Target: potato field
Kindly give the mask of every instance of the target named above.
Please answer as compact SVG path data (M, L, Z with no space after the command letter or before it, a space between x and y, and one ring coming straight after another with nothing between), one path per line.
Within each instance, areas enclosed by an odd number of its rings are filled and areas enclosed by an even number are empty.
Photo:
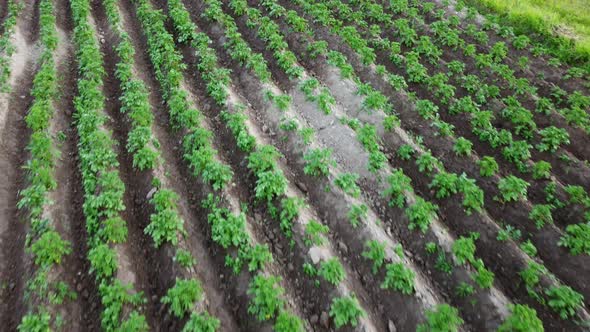
M590 59L575 57L536 34L517 34L516 23L456 0L1 0L0 11L0 330L28 332L65 331L266 331L289 332L316 331L590 331Z

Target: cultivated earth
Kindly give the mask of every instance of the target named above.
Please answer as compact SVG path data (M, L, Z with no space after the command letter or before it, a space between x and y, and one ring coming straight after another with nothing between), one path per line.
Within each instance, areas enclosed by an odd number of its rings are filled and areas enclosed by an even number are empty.
M1 331L497 331L588 331L590 327L590 68L586 59L567 53L572 49L532 34L523 35L503 18L452 0L3 0L0 4L0 320Z

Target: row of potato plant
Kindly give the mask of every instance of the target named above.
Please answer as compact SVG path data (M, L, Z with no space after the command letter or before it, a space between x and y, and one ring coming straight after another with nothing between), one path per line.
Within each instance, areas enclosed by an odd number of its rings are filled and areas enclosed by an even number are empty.
M79 141L78 145L84 195L83 211L86 218L86 228L88 235L88 257L92 271L96 278L103 307L101 318L102 328L108 331L120 330L143 331L148 329L146 318L141 312L141 306L145 301L142 293L136 292L132 283L126 283L118 278L120 251L127 240L128 229L125 221L119 215L125 208L123 200L125 186L119 175L117 155L113 148L115 143L109 131L104 128L106 117L103 112L104 104L104 95L102 91L104 70L102 63L103 59L99 49L94 30L90 22L90 3L86 0L75 0L70 3L74 24L74 40L79 76L77 85L78 93L74 100L76 125L78 130Z
M273 21L263 16L261 11L248 7L247 1L231 1L229 5L236 15L245 15L247 19L246 24L251 28L257 28L258 35L265 43L280 67L295 85L304 93L307 100L315 102L320 110L326 114L331 114L335 101L327 88L320 85L320 82L306 74L304 68L298 65L296 56L288 49L288 45L284 40L279 28ZM323 148L314 148L310 145L313 141L302 131L298 131L300 138L309 148L307 152L302 151L302 157L305 161L304 174L314 177L329 177L333 178L334 183L330 184L345 190L346 194L359 198L360 190L355 182L359 175L351 174L339 174L335 169L335 164L332 159L330 150ZM414 293L414 273L401 263L386 263L387 273L381 287L397 290L408 295ZM362 203L351 205L348 216L351 227L358 228L367 214L367 206ZM317 269L311 265L304 266L306 273L312 275L324 275L331 271L338 271L336 262L330 260ZM368 258L383 253L383 260L376 264L374 273L377 273L378 269L385 262L385 245L375 240L372 244L372 248L365 252ZM292 125L300 122L295 115L288 116L287 106L283 111L288 121L280 124L279 129L289 131L293 130ZM310 222L307 226L305 231L308 237L315 233L314 229L321 230L320 224ZM281 8L268 2L266 4L274 7L270 11L277 15L281 15ZM338 327L340 320L336 311L335 321ZM322 229L327 232L328 228Z
M16 51L16 46L12 44L14 35L16 29L17 21L19 13L23 10L24 4L17 0L9 0L6 5L7 7L7 15L2 26L2 34L0 37L0 93L7 93L12 89L9 83L11 72L11 57Z
M497 23L498 17L493 15L480 15L475 7L467 6L464 1L452 1L446 0L432 2L404 1L398 1L390 5L400 12L411 12L413 16L417 8L424 14L439 18L456 16L462 20L458 23L462 24L464 32L472 32L477 36L477 40L484 44L488 40L489 36L486 31L493 33L497 37L507 42L506 44L511 46L513 51L519 54L524 53L523 57L531 57L540 58L549 55L548 49L540 44L535 42L525 35L515 33L513 26ZM585 72L581 67L572 66L566 70L563 79L582 78ZM563 65L558 58L542 58L550 67L559 67Z
M270 20L262 16L261 12L255 9L247 7L247 1L231 1L230 6L236 15L246 15L248 27L257 28L259 37L264 40L281 68L301 90L305 95L308 101L313 101L317 103L319 109L326 114L330 114L335 101L327 88L322 86L318 80L307 75L304 69L296 63L296 57L288 50L288 46L284 41L278 26ZM386 272L381 288L388 289L393 289L409 295L414 293L414 273L400 262L385 264ZM307 162L304 172L313 176L328 176L333 166L330 156L330 151L319 149L304 155ZM367 249L362 254L368 259L373 261L373 273L377 273L385 262L385 244L374 240L367 242ZM360 190L356 183L359 175L351 174L334 175L334 184L353 196L359 198ZM351 227L358 228L367 214L367 207L363 204L352 206L349 215ZM274 17L285 15L287 11L276 2L266 1L262 3ZM295 21L300 23L299 28L304 29L306 25L292 13L287 13ZM286 63L282 54L290 54L293 61ZM312 273L317 272L310 266L306 267ZM286 130L293 130L289 126L285 126ZM384 156L376 160L386 160ZM290 118L291 124L297 121Z
M70 242L64 239L56 229L53 218L49 214L48 210L51 203L51 192L57 188L58 184L55 179L55 167L59 154L58 144L51 130L51 122L55 111L54 104L57 94L57 75L54 57L58 44L52 0L44 0L39 3L40 42L42 49L39 70L35 76L31 93L34 99L25 120L27 126L31 131L30 141L26 149L30 151L30 158L26 164L27 178L30 183L20 194L18 208L28 211L28 231L26 244L35 266L32 277L27 281L26 294L30 302L27 314L24 315L18 328L21 331L40 331L58 327L63 318L56 311L56 306L76 296L67 283L60 280L58 268L65 256L70 254L72 250Z
M370 125L359 126L351 125L357 132L357 136L362 145L366 148L369 154L369 170L374 172L382 168L387 159L381 150L378 143L378 139L375 135L374 128ZM379 104L381 108L390 108L390 105L372 102L368 99L374 99L383 100L385 97L368 85L364 89L370 92L364 94L362 91L358 92L366 97L363 102L364 105L372 105ZM314 78L310 78L301 82L300 87L307 97L313 100L318 97L313 94L312 88L319 86L320 82ZM265 1L261 4L266 7L273 16L281 16L287 14L286 10L276 2L272 1ZM350 176L343 176L336 179L339 186L347 187L350 191L357 187L354 173ZM321 92L327 95L326 99L332 100L331 104L334 104L334 98L330 93L328 89L324 87ZM300 23L299 27L304 31L304 22L298 21ZM329 159L325 158L326 162L324 164L329 165ZM331 113L324 111L323 107L319 104L321 110L327 113ZM353 211L351 209L351 214L358 215ZM353 80L360 82L355 76ZM374 109L379 109L379 107L371 106ZM357 222L351 221L354 226ZM291 17L294 18L293 13Z
M546 69L535 64L534 67L528 68L532 58L539 58L545 54L543 48L536 45L525 35L515 35L509 26L501 26L483 18L483 25L473 20L477 13L475 12L464 20L460 20L460 24L457 26L464 35L471 38L475 41L478 48L483 50L491 48L491 41L502 40L496 43L508 53L518 55L517 59L510 57L504 57L505 63L518 72L525 74L539 86L543 91L550 92L549 96L543 97L565 106L584 109L583 105L587 105L589 97L578 90L579 86L559 83L572 79L581 79L585 76L583 68L573 67L562 71L563 75L558 78L546 77L545 73ZM558 59L552 59L538 59L547 66L554 67L560 67ZM435 12L441 12L440 17L447 16L449 20L454 16L444 11L445 5L441 4L442 8ZM426 16L433 11L428 11L422 8ZM544 104L551 105L547 100L543 100ZM456 15L461 19L462 15L460 12ZM532 73L535 69L542 69L538 72ZM582 114L581 118L588 118ZM523 51L529 48L531 51ZM499 37L498 33L504 35ZM570 90L565 92L564 88ZM490 34L485 33L490 30ZM549 78L549 82L544 81Z
M580 308L580 302L581 304L580 298L579 298L577 293L570 288L566 286L561 286L557 285L559 286L552 286L554 287L556 291L554 295L556 296L554 297L559 297L558 293L559 294L568 291L574 292L572 293L576 295L575 301L572 301L571 306L572 310L574 310L578 308ZM505 179L506 185L508 185L509 180L512 180L512 178L508 178L510 179ZM511 189L506 186L504 186L506 190ZM407 151L404 151L401 153L406 154Z
M511 134L505 130L500 132L500 137L489 130L481 131L475 133L482 139L494 138L492 142L493 146L506 145L512 145L503 149L503 154L506 159L514 163L523 171L528 171L530 167L526 163L527 156L531 156L530 150L533 146L524 141L516 141L512 144ZM536 138L538 144L535 146L541 151L553 152L558 150L562 151L559 158L561 161L556 161L557 157L551 157L554 163L560 163L564 160L570 160L567 162L580 164L567 155L563 150L559 148L561 144L569 142L568 134L563 129L550 126L540 131L540 138ZM513 98L505 98L506 106L500 115L505 117L509 115L513 119L523 119L518 121L520 130L531 132L527 129L533 129L537 127L530 116L530 112L522 107L520 103ZM465 65L455 60L447 64L450 73L446 79L451 78L456 75L462 77L460 85L465 88L471 93L481 93L479 91L483 91L478 85L482 86L476 76L472 75L462 75ZM478 110L482 100L477 101L479 97L472 101L469 97L460 98L456 104L459 113L462 107L471 106L467 109ZM443 80L436 79L442 83L436 85L437 89L445 87L449 88L440 91L454 91L454 88ZM549 165L544 161L539 161L538 168L545 168ZM494 119L493 115L483 120L489 122ZM445 79L444 75L440 74L433 77L439 77ZM492 85L482 84L485 87L495 87ZM398 54L398 61L403 60Z
M560 110L560 114L555 112L555 107L549 98L540 98L536 90L525 77L517 78L513 69L505 63L508 59L508 50L505 42L497 42L486 52L463 52L473 61L478 69L488 68L495 76L490 86L503 93L497 97L504 97L501 101L508 105L500 114L503 119L510 122L515 126L516 132L532 144L536 141L542 141L534 146L541 152L548 151L554 153L560 145L569 143L569 132L576 134L576 130L567 124L572 123L584 130L588 131L590 121L587 115L582 110L588 107L590 101L582 97L572 98L571 108ZM420 14L406 15L409 19L403 19L393 20L388 14L384 13L376 18L372 15L372 19L383 20L383 24L386 28L394 26L399 22L410 22L406 27L416 37L413 41L415 46L425 55L430 56L429 60L436 64L444 50L448 49L447 41L451 35L458 45L455 49L473 49L473 44L468 43L460 37L460 32L457 28L459 21L457 16L452 16L448 19L438 18L442 15L435 15L434 21L426 26L423 18ZM449 63L460 72L454 71L459 83L469 77L478 77L474 75L460 75L465 67L459 60L454 60ZM392 7L383 9L380 5L369 1L353 1L355 5L377 7L381 10L387 10ZM536 112L531 112L520 105L528 101L538 105ZM425 3L419 10L427 15L431 12L432 3ZM534 120L539 123L546 122L540 117L546 117L552 125L538 128ZM573 152L583 159L585 152L572 145ZM440 90L447 96L454 93L455 89ZM506 82L507 88L499 88L493 83ZM425 32L435 37L432 41L428 35L420 35ZM486 36L480 43L487 44L487 35L482 34ZM479 74L480 79L489 81L488 76L483 77ZM395 12L400 13L399 7L393 7ZM483 35L473 32L472 34L478 36ZM456 58L457 54L450 54Z
M152 134L153 118L147 89L143 81L134 74L135 63L134 59L135 49L129 36L123 28L117 2L113 0L104 0L104 4L110 25L119 37L119 42L115 49L119 58L115 74L122 86L122 93L121 98L122 103L121 112L126 113L131 123L131 129L128 135L127 149L129 153L133 155L133 167L139 171L150 170L154 176L153 181L157 189L151 197L150 202L153 206L154 211L150 216L150 223L143 232L151 236L155 247L159 248L167 244L173 247L176 256L171 258L180 266L183 273L175 279L175 284L168 289L161 302L169 305L171 313L180 320L189 314L189 319L185 324L183 331L215 331L220 325L219 320L211 316L204 310L200 312L199 304L204 300L204 293L199 279L190 274L190 270L195 266L195 261L190 252L180 247L178 242L184 242L186 233L184 226L184 221L178 212L177 204L179 197L173 190L166 188L165 179L157 174L155 169L159 166L161 155L157 138Z
M580 229L580 225L572 225L562 243L567 244L580 243L579 239ZM512 152L516 153L520 152L519 148L523 144L517 144L516 140L514 143L503 149L504 156L510 156ZM457 101L456 105L458 110L464 109L468 106L471 106L466 109L472 109L474 106L474 102L464 98ZM534 175L537 173L547 173L546 171L542 172L538 169L550 166L545 162L541 161L536 164L533 170ZM424 107L424 112L432 113L432 111L436 111L437 107L430 103L425 103L435 107ZM490 122L490 118L488 118L488 125L484 126L486 134L494 130L494 129ZM526 168L527 166L521 158L517 158L511 161L517 162L521 168ZM392 58L404 59L399 54L392 51ZM579 245L574 246L576 247L570 246L575 252L579 252ZM501 135L508 139L511 135ZM478 114L483 112L486 113L486 111L479 111ZM572 238L574 235L578 240ZM525 153L525 155L530 155L530 153ZM450 107L454 109L455 105ZM359 18L357 14L357 22ZM571 187L572 190L576 188Z
M431 106L429 107L424 107L425 109L424 114L420 114L423 115L424 117L428 117L426 115L433 112L434 111L436 111L434 104L428 102L425 104L429 104ZM363 15L356 15L358 16L355 19L356 21L361 20L362 22L362 17L358 17ZM526 183L521 181L518 182L521 183L525 186L526 186ZM571 187L572 190L576 188L572 187ZM514 182L516 181L511 181ZM524 186L519 186L522 187ZM420 113L420 110L419 111Z
M259 200L268 204L272 215L279 221L280 227L292 244L294 235L293 228L295 221L301 213L300 209L304 208L303 202L300 198L287 195L288 180L284 176L277 162L280 152L270 145L256 146L255 138L250 133L246 123L248 118L240 104L236 104L233 98L228 98L229 93L225 91L225 98L215 98L221 94L208 93L226 111L222 112L222 118L236 139L239 148L250 156L248 167L255 173L256 179L255 197ZM187 33L181 33L180 39L187 41L197 50L198 68L207 86L221 83L226 90L230 81L228 69L216 67L217 59L215 51L209 48L210 40L205 34L195 32L189 37ZM338 327L348 324L356 325L359 317L364 314L355 297L353 295L334 299L331 312ZM331 258L321 263L318 269L309 263L308 272L317 271L315 275L322 276L326 281L336 286L345 279L345 271L337 258ZM182 32L196 30L196 26L181 17L190 17L180 2L169 2L168 4L176 26L176 30ZM311 231L315 236L308 234L309 239L314 238L319 241L309 241L308 245L321 245L326 243L318 240L327 232L327 227L311 220L306 226L306 231ZM230 16L225 16L225 26L236 26ZM248 45L239 35L235 34L233 38L243 45ZM221 80L215 73L224 73L225 79ZM221 3L209 3L208 6L217 6ZM263 72L267 71L266 65L262 63ZM267 95L273 93L267 90ZM317 229L320 233L313 231ZM277 177L277 181L272 180Z
M445 174L446 174L446 173L445 172Z
M433 44L428 36L423 36L418 40L418 35L411 25L412 20L402 19L392 20L390 16L386 16L390 27L395 27L397 37L401 39L402 44L389 43L387 39L379 40L380 29L379 25L372 25L373 30L370 34L375 35L378 42L374 43L375 47L390 49L392 61L396 61L398 66L405 64L411 83L427 83L427 89L439 98L444 105L449 105L454 99L456 87L448 83L450 75L438 74L434 76L429 76L427 66L422 65L420 61L423 55L431 57L438 66L441 50ZM501 113L516 121L515 133L521 135L525 134L532 138L533 133L538 131L532 119L532 114L513 98L502 100L509 103L508 107ZM563 143L569 143L569 138L566 132L558 128L551 128L543 132L542 142L537 145L538 149L544 151L555 151ZM356 18L362 18L364 14L357 12L352 12L348 6L337 1L330 1L326 5L350 22L354 22ZM478 110L481 102L485 103L488 97L499 97L499 91L496 85L491 85L485 90L478 89L483 92L480 102L474 102L468 96L459 100L465 103L471 101L472 108ZM449 36L457 35L448 31L448 25L442 24L437 35L444 39L445 45L457 46L466 44L458 42L462 39L456 37L452 42L448 41ZM412 52L407 53L404 58L400 53L400 48L403 44L409 47L416 46ZM532 146L522 141L518 141L518 147L522 148L527 147L526 151L519 151L529 156ZM505 129L504 134L505 145L510 145L513 136ZM526 171L526 164L516 157L514 161L521 170ZM384 18L369 15L374 19L379 20ZM363 23L364 27L368 23ZM491 90L494 94L490 95Z
M377 143L374 139L370 139L375 137L369 133L371 133L370 126L365 126L363 132L362 136L361 141L365 146L372 147L377 147L377 148L369 148L372 154L379 150ZM276 3L272 3L271 1L267 1L263 4L268 8L272 8L268 10L275 15L280 15L281 12L285 13L284 8L282 11L280 6ZM300 23L299 27L302 28L304 24L300 21L298 22ZM301 29L302 31L305 29Z
M477 8L483 8L476 5L472 0L462 1L463 0L455 1L444 0L439 3L445 9L452 10L463 14L465 20L472 22L485 31L491 31L498 37L504 38L512 44L516 42L515 49L522 50L535 57L541 57L549 66L557 68L564 67L564 71L568 74L561 79L581 78L590 73L588 59L577 59L574 55L570 48L572 44L554 36L544 36L540 39L535 38L529 39L529 43L522 45L518 40L525 36L528 40L528 35L516 32L522 27L522 23L501 15L494 14L490 12L486 13L480 13Z
M541 131L542 140L536 147L541 151L556 151L560 144L569 142L568 135L561 128L549 127ZM529 112L516 101L512 98L506 99L508 107L502 113L510 114L510 118L523 119L530 119L530 116L526 115L522 116L516 114L523 114ZM543 174L550 172L550 165L543 161L539 161L534 166L532 170L533 175L533 179L537 180L547 177ZM580 243L578 235L577 240L573 238L573 234L580 234L579 229L584 227L584 223L577 225L571 225L568 232L561 243ZM464 107L474 108L474 103L468 99L464 98L457 100L462 104L457 103L458 109ZM580 253L580 244L577 245L567 245L572 249L572 253ZM567 193L577 191L577 186L569 185L565 187ZM526 125L526 121L521 123L524 128L535 128L534 121L532 126ZM504 150L505 156L511 151ZM449 68L451 63L448 63ZM586 215L589 215L587 210ZM441 35L445 33L444 31Z
M148 1L138 0L137 5L138 16L146 33L150 55L156 71L156 77L159 81L175 127L185 132L183 145L184 155L195 175L213 187L214 191L203 203L204 207L209 210L208 221L211 225L212 239L224 249L231 249L226 258L226 263L235 271L240 271L246 265L249 273L253 274L248 290L251 300L248 311L260 321L267 321L276 318L275 327L288 326L301 326L300 320L289 312L283 297L285 291L280 285L280 278L265 272L265 265L272 261L272 256L266 246L254 243L246 227L246 217L243 212L233 213L228 207L224 207L222 192L233 176L231 169L216 159L217 152L212 145L212 132L202 126L202 114L190 105L187 92L181 86L185 65L181 62L182 56L176 51L173 38L166 30L164 26L165 15L153 9ZM183 30L187 38L191 31Z
M385 279L381 285L382 289L393 289L405 294L409 295L414 293L414 272L408 268L401 262L385 264L386 258L385 244L376 240L366 242L366 250L362 254L366 259L373 262L373 273L377 273L381 267L386 267ZM300 87L308 99L317 101L320 109L327 114L331 113L330 105L334 104L334 99L327 88L314 92L320 86L320 82L314 78L309 78L301 82ZM457 316L458 312L453 307L443 304L433 309L426 309L427 322L419 328L426 328L433 325L437 318L448 317L449 326L458 326L463 321ZM298 24L297 29L302 32L306 29L306 23L293 12L288 12L275 1L264 1L263 5L275 16L289 15L289 19ZM342 174L334 179L335 184L351 195L356 196L360 195L360 189L356 183L359 175L351 174ZM367 213L367 207L362 204L356 209L352 208L349 214L351 218L351 226L357 229ZM377 148L370 152L371 170L376 171L382 168L385 157L380 158L381 153ZM318 168L327 170L331 164L329 154L323 154L321 159L317 160ZM367 98L373 97L379 100L378 92L368 87L364 90L369 90ZM315 176L327 175L320 171ZM402 247L397 247L396 251L398 255ZM303 69L299 67L297 71L303 73ZM330 102L322 104L322 99ZM367 101L366 105L372 105L371 101ZM235 9L241 5L233 5ZM377 154L377 158L373 157Z
M550 151L555 152L561 144L569 142L568 134L561 129L554 127L548 127L540 131L542 138L541 143L537 144L537 148L541 151ZM528 111L522 107L520 103L512 98L506 99L508 107L502 113L504 117L508 115L515 119L524 119L524 122L521 122L523 130L527 128L533 128L537 125L533 123L528 125L526 119L530 119L530 115L525 115ZM545 174L550 173L550 165L543 161L536 163L532 170L534 180L546 178ZM465 66L457 61L453 61L447 64L450 71L457 75L463 72ZM543 112L548 107L542 106L548 103L541 99L536 101L540 108L536 111ZM469 99L463 98L458 101L466 107L471 103L470 109L474 105ZM478 82L477 78L471 79L464 75L462 81L469 82ZM576 186L566 186L566 192L572 192L577 190ZM400 8L392 6L394 11L400 13ZM422 11L428 12L424 5ZM499 52L505 55L506 50ZM583 103L578 106L584 107ZM444 30L441 34L446 34ZM470 86L475 86L475 83ZM549 104L549 110L551 109Z

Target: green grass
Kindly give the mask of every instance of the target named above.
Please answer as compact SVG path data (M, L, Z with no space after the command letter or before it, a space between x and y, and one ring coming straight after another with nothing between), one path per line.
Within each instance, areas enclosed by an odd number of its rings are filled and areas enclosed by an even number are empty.
M590 0L463 0L468 4L474 6L480 10L485 9L484 12L492 12L500 15L501 19L506 20L514 26L516 32L520 33L536 35L553 49L561 59L570 62L590 62Z

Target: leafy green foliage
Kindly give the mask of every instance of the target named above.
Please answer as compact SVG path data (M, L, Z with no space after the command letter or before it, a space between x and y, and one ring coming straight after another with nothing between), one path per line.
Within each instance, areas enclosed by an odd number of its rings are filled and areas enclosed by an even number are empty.
M472 263L476 270L476 274L472 275L472 279L478 284L480 288L485 289L489 289L493 286L494 278L495 277L494 273L487 269L481 259L475 259Z
M572 255L585 254L590 255L590 223L579 223L581 224L568 225L566 229L566 233L561 238L558 243L561 246L569 248Z
M567 319L574 316L577 310L583 307L583 296L572 289L568 286L553 286L546 290L545 289L545 294L549 297L548 303L549 307L554 311L559 314L562 319Z
M406 215L409 219L409 226L408 226L410 230L418 229L425 234L433 220L436 216L436 211L438 210L438 206L430 202L425 201L422 197L416 197L416 201L406 209Z
M560 208L565 207L566 204L557 198L557 185L555 182L551 182L546 185L544 191L546 195L546 202L556 207Z
M308 175L315 176L326 176L329 172L330 166L335 166L335 161L331 158L332 152L330 149L312 149L304 155L304 157L306 164L304 168L304 173Z
M454 173L448 173L443 171L435 175L429 187L436 189L436 198L440 199L447 198L452 195L457 193L459 189L459 177Z
M248 237L246 233L246 216L242 213L236 214L232 214L228 209L213 207L212 211L208 214L208 221L211 226L211 236L214 241L225 249L231 246L240 247Z
M372 261L373 262L372 269L373 274L377 273L378 271L384 263L385 259L385 244L380 242L376 240L370 240L365 244L366 250L362 254L363 257Z
M522 200L527 200L527 188L530 184L525 181L510 174L508 177L501 179L498 185L498 190L499 188L501 196L500 200L503 202L508 202Z
M489 156L483 156L478 162L478 164L480 168L480 175L484 177L490 177L494 175L499 169L499 167L496 161L493 157Z
M544 300L536 290L537 285L539 285L540 280L541 276L547 273L547 270L544 266L533 261L530 261L525 269L520 272L519 274L524 283L528 293L532 297L538 301L544 304Z
M425 313L426 318L426 322L418 325L417 330L418 332L441 331L457 331L464 321L460 317L457 309L446 304L440 304L431 309L427 309Z
M397 152L397 155L403 160L410 160L415 151L412 146L411 146L407 144L404 144L400 146Z
M588 195L583 187L578 185L567 185L564 189L569 196L569 203L572 204L579 204L587 206L590 205L590 199Z
M178 248L175 255L174 260L175 261L181 266L187 268L193 267L197 263L196 260L189 251L179 248Z
M342 281L343 281L346 275L344 269L342 265L337 258L331 258L321 263L320 267L318 270L318 275L323 277L325 280L334 285L338 285Z
M519 248L528 255L532 257L536 256L537 254L537 250L533 243L529 240L526 241L521 243L519 247L521 247Z
M366 315L355 296L345 296L333 299L330 310L329 314L334 320L337 329L348 324L354 327L357 326L359 318Z
M435 265L436 269L446 273L451 274L453 267L448 259L447 259L445 250L433 243L427 243L427 248L426 246L427 253L432 254L437 253Z
M471 285L465 282L460 282L455 291L457 295L464 298L465 297L472 295L475 291L474 287Z
M374 172L382 168L386 162L387 158L384 153L380 150L379 139L376 131L376 127L371 125L365 125L356 129L358 139L369 152L369 171Z
M216 318L210 315L206 312L201 313L191 313L190 317L183 327L182 332L215 332L220 326L220 321Z
M390 263L386 265L386 274L385 279L381 285L381 288L388 289L393 289L399 291L403 294L410 295L414 293L414 279L415 275L413 271L406 267L401 263Z
M531 146L525 141L511 141L509 145L504 147L502 151L503 157L510 162L516 165L519 170L525 172L527 169L526 161L531 158L531 154L530 150Z
M90 260L91 269L96 274L98 279L107 278L112 277L117 269L117 259L116 252L105 244L100 244L90 249L88 256L89 262Z
M357 184L359 176L358 174L346 173L342 173L344 174L339 174L335 180L335 184L342 189L348 194L356 198L360 196L361 191Z
M395 169L387 179L389 186L384 192L383 195L390 198L389 203L390 206L396 206L401 208L405 205L406 201L406 193L413 191L411 184L411 179L403 173L402 169Z
M181 318L190 312L195 303L201 299L203 291L199 282L195 279L179 279L177 278L173 287L169 288L165 296L161 298L161 303L170 305L170 310L176 317Z
M101 316L101 321L102 325L114 330L118 328L126 328L130 331L142 331L149 330L144 316L139 314L136 310L131 311L125 320L123 314L123 307L129 307L138 306L146 302L141 293L131 293L132 285L123 285L119 280L115 280L110 284L103 283L99 287L99 291L102 297L102 301L105 307Z
M3 53L0 58L0 93L8 93L11 89L10 85L8 84L11 73L10 58L16 50L15 46L12 43L12 35L14 34L17 23L17 18L19 14L24 7L24 3L12 0L6 3L7 12L3 24L3 33L0 39L0 49Z
M433 156L432 155L430 151L426 152L416 159L416 165L418 166L418 170L421 172L429 174L430 173L436 168L434 167L440 167L441 164L439 160Z
M453 149L456 154L460 156L467 156L471 155L471 154L473 143L465 138L461 137L459 137L456 141L454 146Z
M106 119L102 113L104 105L104 96L102 92L102 76L104 72L102 65L102 56L92 27L88 21L90 13L90 3L85 0L75 0L70 4L74 21L74 39L78 68L78 93L74 101L76 122L79 140L78 145L85 203L83 208L86 219L86 226L89 236L90 249L88 255L91 265L91 269L96 275L102 302L104 308L101 319L102 329L113 330L120 327L141 328L146 329L145 317L137 313L134 307L143 301L141 292L134 295L128 294L133 285L122 286L117 279L111 279L117 268L117 253L98 236L109 233L97 234L100 229L99 221L105 219L113 220L125 207L123 200L125 187L116 170L119 165L113 148L114 142L109 133L101 129ZM121 315L123 304L127 307L126 316ZM117 234L126 234L120 226ZM113 224L121 226L121 222Z
M273 276L266 277L262 275L256 275L251 282L247 293L252 297L248 308L248 312L256 316L259 321L268 320L275 316L276 313L279 312L284 305L284 299L281 298L285 290L278 284L281 278Z
M538 204L533 206L529 214L529 218L533 221L538 229L542 228L546 224L552 224L553 222L552 212L553 206L548 204Z
M519 239L522 235L520 230L510 225L506 225L506 226L498 231L497 240L500 241L505 241L509 239L515 240L515 241Z
M536 311L526 305L517 304L510 306L510 314L498 329L498 332L527 332L529 331L540 332L544 331L543 323L537 316Z
M420 116L424 118L425 119L432 120L437 117L438 111L438 107L433 103L429 100L427 100L421 99L423 100L418 100L416 103L416 109Z
M527 36L523 35L519 35L512 40L512 44L517 50L521 50L524 49L529 46L530 42L529 38Z
M533 179L537 180L544 179L550 179L551 175L551 164L545 161L540 161L536 162L533 167L532 172Z
M281 200L281 210L279 216L280 225L281 229L285 234L288 238L292 237L292 228L294 220L298 217L299 213L299 209L305 206L304 200L296 197L286 197Z
M250 247L240 248L240 252L239 255L242 260L248 262L248 271L253 272L263 268L266 264L272 262L273 258L268 246L268 244L257 244Z
M302 321L299 317L287 312L283 311L279 313L279 314L273 327L275 332L304 332L304 326Z
M394 128L398 127L402 124L401 123L400 119L395 115L391 114L384 117L383 122L383 126L386 131L390 132L394 130Z
M18 326L18 332L47 332L51 331L51 317L49 313L45 312L38 313L28 313L22 318L21 322Z
M481 212L483 208L484 204L484 191L476 184L474 179L469 178L463 173L459 178L459 182L458 186L459 190L463 195L463 199L462 204L464 208L465 213L470 216L473 211Z
M154 205L155 211L150 217L150 223L144 230L144 232L153 238L155 246L159 247L162 243L169 242L175 245L178 243L178 236L186 234L185 233L183 225L184 223L178 214L176 203L178 199L178 195L170 190L160 189L154 195L150 201Z
M437 128L438 132L435 134L444 137L452 137L455 135L454 130L455 130L455 126L449 123L443 121L439 119L435 119L433 122L432 126L436 128Z
M475 260L475 250L476 248L473 237L460 237L453 243L452 248L453 253L458 264L463 265L467 263L467 262L471 262Z
M261 172L257 174L257 179L256 183L255 194L256 198L260 200L264 200L268 202L272 201L276 197L278 197L285 192L287 185L287 180L283 174L282 170L278 169L277 170Z
M536 146L537 149L542 152L547 151L554 153L560 146L570 144L569 135L565 129L552 126L544 129L539 132L541 136L541 143Z
M221 118L225 121L236 139L238 147L243 151L250 152L254 149L256 144L255 139L252 135L250 135L246 126L245 122L248 117L243 113L239 111L234 113L226 112L225 111L221 113Z
M328 226L321 224L314 220L310 220L305 227L305 236L304 241L307 246L318 245L323 245L326 241L325 235L329 232Z
M348 213L348 217L349 221L353 227L354 228L358 227L358 226L362 220L363 219L365 219L368 211L368 207L364 204L362 203L360 204L355 204L351 205L351 207Z
M60 264L62 260L63 256L70 254L72 252L71 245L68 241L62 239L60 235L55 231L51 230L45 232L39 239L32 244L31 251L35 257L35 264L41 267L48 267L53 264Z

